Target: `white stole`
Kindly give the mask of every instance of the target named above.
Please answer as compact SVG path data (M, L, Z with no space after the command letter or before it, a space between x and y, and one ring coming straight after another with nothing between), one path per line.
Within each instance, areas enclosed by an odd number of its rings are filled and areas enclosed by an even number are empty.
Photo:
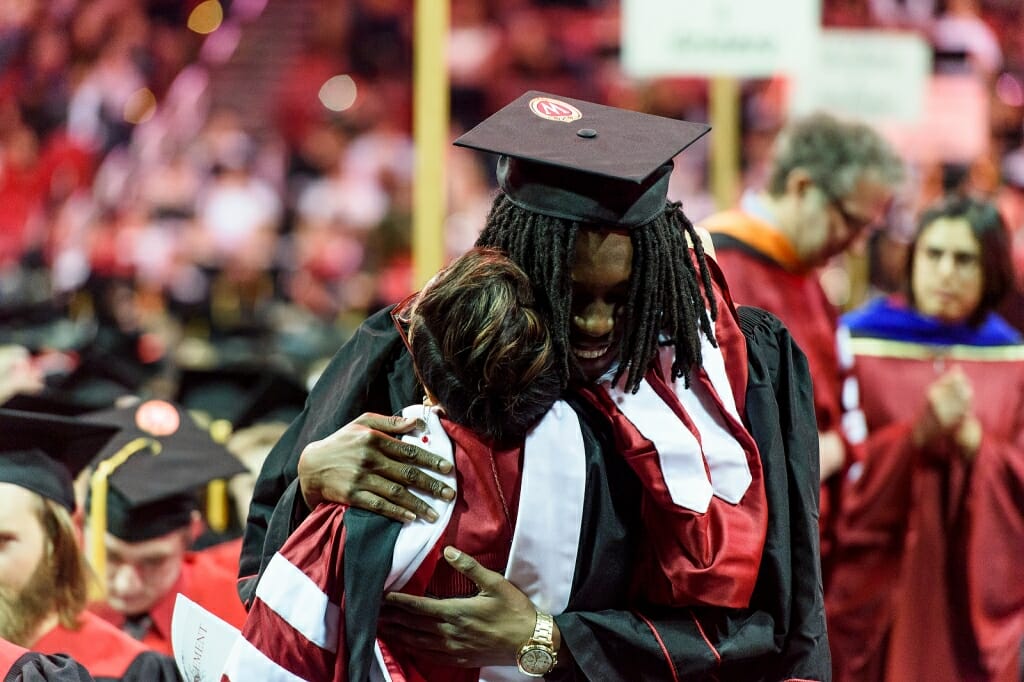
M522 590L539 610L555 615L563 612L568 603L575 571L585 496L586 464L582 434L577 416L568 404L559 400L526 438L519 505L505 577ZM451 516L454 502L432 499L413 491L439 513L439 520L433 523L417 520L403 525L398 537L385 590L395 591L405 585L443 534ZM403 416L424 418L428 423L429 442L423 443L421 431L402 438L455 464L452 446L435 412L430 409L425 415L422 405L403 409ZM494 666L481 669L480 679L489 682L532 679L520 673L515 666ZM376 652L378 666L371 674L371 680L390 680L378 645ZM454 468L447 476L432 474L457 490Z

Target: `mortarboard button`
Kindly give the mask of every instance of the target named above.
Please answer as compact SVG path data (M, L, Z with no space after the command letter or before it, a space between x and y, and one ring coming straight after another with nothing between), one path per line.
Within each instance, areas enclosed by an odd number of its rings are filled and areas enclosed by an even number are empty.
M597 131L593 129L589 128L584 128L577 131L577 136L584 138L593 138L597 137Z

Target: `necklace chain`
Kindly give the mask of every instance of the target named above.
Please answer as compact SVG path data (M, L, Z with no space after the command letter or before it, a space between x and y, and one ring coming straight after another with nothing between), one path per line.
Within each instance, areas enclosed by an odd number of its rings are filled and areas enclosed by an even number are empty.
M514 535L514 530L510 510L501 485L497 469L494 453L490 451L489 456L491 470L495 485L504 514L506 522L510 535Z

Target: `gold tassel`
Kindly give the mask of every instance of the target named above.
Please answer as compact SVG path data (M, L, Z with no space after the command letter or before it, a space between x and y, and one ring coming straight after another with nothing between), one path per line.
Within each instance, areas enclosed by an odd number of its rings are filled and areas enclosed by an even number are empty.
M159 442L147 437L139 437L129 442L109 458L99 463L90 480L90 488L91 506L88 521L89 534L88 551L89 562L104 593L106 582L106 564L105 541L107 526L107 507L109 487L108 479L129 457L147 448L152 448L154 456L159 454L162 448Z
M209 527L214 533L223 533L228 527L228 513L229 503L226 479L218 479L208 483L207 487L206 510L206 520ZM210 424L209 430L212 440L221 445L225 445L232 435L232 426L229 421L222 419L217 419Z

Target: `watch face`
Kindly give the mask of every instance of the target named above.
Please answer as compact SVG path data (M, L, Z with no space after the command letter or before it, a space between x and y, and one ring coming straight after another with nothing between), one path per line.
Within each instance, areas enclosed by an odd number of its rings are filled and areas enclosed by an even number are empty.
M542 675L550 672L554 664L554 659L551 652L547 648L540 646L531 646L524 649L519 657L519 663L524 672L535 675Z

